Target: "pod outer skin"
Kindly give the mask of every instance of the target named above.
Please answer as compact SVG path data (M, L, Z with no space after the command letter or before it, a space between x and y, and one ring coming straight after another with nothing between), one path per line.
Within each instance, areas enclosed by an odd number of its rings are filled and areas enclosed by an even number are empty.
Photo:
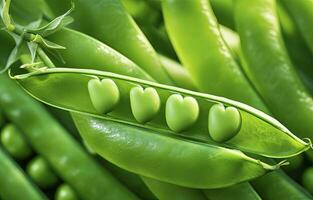
M267 111L266 107L245 76L236 62L231 51L226 44L220 31L219 25L209 4L208 0L200 0L196 1L190 0L165 0L161 2L164 15L165 23L169 36L178 55L183 64L189 72L195 84L200 91L220 96L224 96L228 98L242 102L258 108L263 111Z
M23 199L40 200L47 200L47 199L36 186L27 179L25 174L23 174L22 170L18 168L15 164L6 154L0 146L0 166L1 164L0 171L0 198L4 200L10 200L14 199L19 200Z
M4 74L0 74L0 104L9 120L12 122L24 133L34 150L47 159L50 165L59 176L76 190L80 198L89 200L94 199L98 199L99 195L109 199L122 199L137 200L138 198L115 179L113 175L104 168L99 166L69 135L41 106L21 90L15 82L11 80Z
M237 0L235 6L235 13L237 28L240 36L243 55L247 65L244 66L244 70L268 106L273 115L284 124L293 132L297 135L303 137L308 137L313 140L313 127L312 123L313 119L313 102L312 95L310 95L298 76L287 54L282 38L276 14L276 5L274 0L256 0L252 1L246 0Z
M142 179L149 188L155 195L158 199L163 200L207 200L202 191L200 190L188 188L175 185L159 181L150 178L144 177L142 177Z
M71 26L78 30L88 34L115 49L136 63L156 80L168 84L174 84L161 64L155 51L145 36L119 0L103 0L99 2L98 0L46 0L46 1L53 11L59 15L64 13L66 9L70 7L72 1L75 5L75 11L70 15L75 19Z
M200 145L199 144L161 135L152 131L132 126L124 126L117 122L108 121L83 115L72 113L75 123L79 130L82 136L87 142L97 153L111 162L123 168L138 174L166 182L192 188L216 188L223 187L254 178L265 174L267 170L251 159L238 151L226 149L214 146ZM203 173L192 173L201 171Z

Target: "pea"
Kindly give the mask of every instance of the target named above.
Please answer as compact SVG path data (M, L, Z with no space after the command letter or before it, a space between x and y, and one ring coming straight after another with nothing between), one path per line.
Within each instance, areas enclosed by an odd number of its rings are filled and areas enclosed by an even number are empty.
M51 187L57 183L58 179L57 177L48 164L43 157L37 157L30 161L30 162L28 165L26 170L29 175L39 186L43 188L47 188Z
M74 190L68 185L67 184L63 184L61 185L57 188L57 190L55 196L55 200L76 200L78 199L76 194Z
M31 147L30 147L28 143L15 125L11 124L7 124L3 129L1 133L1 140L2 144L9 153L14 157L18 159L25 159L29 157L32 153Z

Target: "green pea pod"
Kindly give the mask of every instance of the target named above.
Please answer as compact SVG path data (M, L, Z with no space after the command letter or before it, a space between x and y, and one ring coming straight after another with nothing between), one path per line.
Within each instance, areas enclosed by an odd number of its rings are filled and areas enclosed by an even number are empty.
M17 127L11 124L8 124L2 129L1 134L1 140L2 144L4 147L14 158L22 160L27 158L32 154L32 150L25 138L23 136L17 128Z
M182 66L176 61L166 57L167 56L159 55L160 60L162 64L168 73L171 78L178 87L184 88L192 90L196 90L196 88L190 76L190 75L183 66Z
M241 118L240 127L238 133L223 145L242 150L258 154L269 157L279 158L288 157L298 154L310 148L310 142L306 143L295 136L286 128L273 118L247 105L221 97L195 92L179 88L116 74L94 70L62 68L53 68L40 70L30 73L14 76L26 90L35 97L48 104L65 110L82 113L106 119L118 121L122 123L130 124L159 131L178 135L192 140L222 145L222 143L213 142L208 131L208 112L211 107L217 103L226 105L237 109ZM161 107L165 105L167 100L173 94L178 94L193 97L199 106L200 114L198 118L190 128L179 133L174 132L168 127L164 118L165 115L163 107L154 117L149 123L141 124L133 117L129 97L131 89L137 86L154 88L159 96ZM110 84L114 83L114 88L118 88L119 96L119 101L113 111L105 115L99 112L94 106L89 92L88 85L90 80L113 80ZM102 99L107 97L99 97L95 103L101 104ZM221 119L220 122L225 125L228 119ZM143 113L146 114L151 111L149 109ZM106 91L107 85L102 91ZM180 116L178 111L176 116Z
M20 200L24 199L41 200L45 200L47 199L35 185L33 185L18 167L4 152L0 146L0 166L1 164L0 171L0 198L4 200L13 200L11 199Z
M260 197L249 183L241 183L230 187L218 189L206 190L203 191L207 198L211 200L222 200L220 199L227 200L239 199L242 200L261 200L261 197Z
M152 200L156 200L156 198L154 195L145 184L141 178L141 177L136 174L132 173L121 168L109 162L104 159L101 159L101 162L103 162L105 167L110 170L115 177L117 178L126 186L132 191L136 194L142 199Z
M104 168L99 166L76 142L42 107L28 96L13 82L5 75L0 75L0 107L3 108L6 115L10 121L19 127L34 149L38 153L46 159L57 174L65 181L73 187L81 199L98 199L100 196L107 199L139 199L134 194L129 191L122 185Z
M301 79L307 88L310 90L311 94L313 93L313 62L312 55L310 51L296 26L296 25L287 12L280 4L277 4L277 10L282 30L282 33L285 45L291 60L295 67Z
M153 179L145 177L142 177L143 180L154 194L156 195L159 200L170 200L174 199L185 200L206 200L206 198L202 192L201 190L187 188L175 185L163 182L157 181Z
M153 131L132 126L79 114L72 113L75 122L82 136L87 142L97 153L111 162L129 171L154 179L186 187L207 189L225 187L260 176L271 170L277 169L278 165L270 166L260 161L249 157L239 151L212 145L193 142L179 138L173 135L159 134ZM202 173L194 173L200 171Z
M313 17L313 11L312 13L313 7L313 0L299 0L295 1L291 0L280 0L287 9L290 14L297 25L300 31L311 51L313 54L313 29L312 25Z
M99 3L98 0L45 0L51 6L52 10L58 13L63 13L65 9L70 7L72 1L75 5L75 12L71 15L74 19L73 27L98 39L121 53L137 64L148 73L156 80L168 84L172 84L172 81L163 68L158 58L156 53L146 38L119 0L104 0ZM105 26L102 20L98 19L106 19Z
M57 183L58 179L58 178L49 165L45 160L45 159L39 156L30 161L30 163L28 163L27 168L26 170L29 175L36 184L43 188L48 188L53 186Z
M130 76L134 76L140 78L148 80L154 80L149 75L130 60L121 54L110 47L95 39L85 34L69 29L65 28L49 36L47 39L62 46L66 47L66 50L59 51L59 54L62 58L63 62L57 59L54 59L53 62L58 66L74 67L77 66L84 68L90 68L91 65L95 69L106 71L110 71L116 73Z
M313 120L313 101L312 97L308 92L296 73L287 54L285 47L283 43L276 14L276 5L274 0L254 0L253 2L248 0L237 0L235 6L235 13L237 25L241 41L243 55L246 62L244 69L247 75L253 83L263 98L273 114L276 117L290 129L299 136L312 138L313 128L312 122Z
M293 199L306 200L312 200L313 198L306 190L282 171L278 170L273 173L269 173L262 177L256 179L252 181L252 184L254 188L258 193L261 197L261 198L265 200L280 199L290 199L295 200Z
M193 80L200 91L233 99L261 109L263 111L267 111L267 109L242 72L239 65L235 61L231 52L228 48L220 32L219 25L207 0L197 0L199 1L187 0L183 1L179 0L163 0L162 4L166 27L174 47L182 63L189 72Z
M223 25L232 29L235 30L235 25L233 13L233 0L207 0L211 3L213 11L216 16L219 23L223 24Z
M127 11L134 19L137 23L142 24L147 24L157 25L160 23L161 17L161 13L156 10L144 0L121 0Z

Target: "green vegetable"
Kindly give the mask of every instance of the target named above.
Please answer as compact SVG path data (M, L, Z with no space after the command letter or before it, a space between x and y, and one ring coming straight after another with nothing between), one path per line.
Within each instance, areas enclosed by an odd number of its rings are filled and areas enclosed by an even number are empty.
M244 200L260 200L262 199L258 194L253 188L250 184L246 183L242 183L229 187L225 188L208 190L204 190L204 193L208 199L213 200L222 200L220 199L227 200L239 199Z
M72 1L75 5L75 12L71 15L74 19L73 27L98 39L121 53L140 66L143 70L147 72L156 80L168 84L172 84L172 81L162 66L155 51L144 35L135 23L122 4L119 0L104 0L98 3L98 0L45 0L51 7L53 11L58 14L64 13L65 9L70 7ZM106 23L104 25L102 20L98 19L105 19Z
M28 158L32 153L31 147L30 147L28 143L20 132L17 128L17 127L12 124L8 124L2 129L1 134L1 140L2 144L7 151L14 157L21 160Z
M295 0L297 1L289 0L280 0L287 9L297 25L300 31L311 51L313 54L313 29L312 25L313 17L313 11L312 13L313 7L313 0Z
M220 142L224 142L231 139L232 138L239 132L241 124L241 119L240 112L234 107L229 107L225 108L224 105L220 104L215 104L217 105L212 106L209 112L209 118L208 126L209 132L213 140Z
M138 122L143 123L147 122L153 119L160 109L160 99L157 92L154 88L149 87L144 89L141 87L135 87L131 89L130 94L130 101L132 112L135 118Z
M173 135L159 134L153 131L132 126L123 125L119 123L76 114L72 114L75 122L82 136L97 153L111 162L123 168L135 173L151 178L187 187L200 188L215 188L224 187L260 176L270 170L274 170L278 166L270 166L257 160L251 158L238 151L207 144L206 145L177 138ZM191 171L196 172L200 171L203 173L190 173ZM155 167L156 161L158 168Z
M182 97L181 95L177 94L173 94L167 99L166 104L166 120L168 125L170 129L176 132L181 132L185 130L194 124L197 120L199 116L199 106L195 98L187 96L188 97Z
M65 28L47 37L49 40L62 46L66 47L66 50L59 51L59 54L62 58L62 60L56 59L52 59L56 66L60 67L64 66L71 67L90 68L91 66L95 69L106 71L110 71L116 73L131 76L129 75L133 75L139 78L150 80L154 80L146 72L141 69L132 61L124 56L120 53L110 47L99 41L87 35L80 32Z
M57 189L55 196L55 200L78 200L78 196L77 198L75 191L73 191L73 190L70 186L66 184L61 184L63 185L60 185Z
M252 184L255 189L261 197L261 198L265 200L280 199L291 199L308 200L312 200L313 198L306 190L280 170L279 170L274 173L269 173L266 175L256 179L252 181Z
M0 166L1 164L0 171L0 198L4 200L9 200L16 199L14 200L24 199L41 200L45 200L47 199L36 186L31 183L19 167L6 155L1 147L0 148Z
M29 175L36 184L43 188L48 188L53 186L57 183L58 179L57 177L46 161L41 157L37 157L33 159L32 159L28 165L26 170Z
M220 32L219 26L207 0L190 1L172 0L163 0L162 4L166 27L174 47L180 59L190 74L197 87L200 91L220 96L224 96L231 99L239 101L258 108L263 111L267 111L262 101L252 87L242 72L239 66L234 59L232 53L228 48Z
M163 200L171 200L175 199L184 200L206 200L205 196L204 195L201 190L194 189L182 187L175 185L163 182L157 181L153 179L145 177L142 177L143 180L147 185L151 191L155 194L158 199Z
M256 0L252 2L248 0L237 0L235 6L235 12L237 27L241 40L243 56L246 62L244 69L246 73L255 86L258 91L263 98L273 114L277 118L295 133L300 136L312 138L313 128L312 124L313 118L313 114L312 110L313 104L313 99L295 72L287 53L283 43L276 14L276 5L274 0Z
M118 88L114 82L110 79L102 79L101 81L97 79L93 79L88 82L88 92L89 90L90 99L95 109L100 113L107 113L113 110L116 105L118 104L120 96Z
M135 120L132 114L129 99L130 91L134 86L151 87L155 88L160 96L161 104L165 107L166 102L173 93L195 98L199 106L199 119L189 129L178 134L191 140L207 143L214 143L210 137L207 126L209 109L218 102L227 106L235 107L240 112L241 118L241 124L240 129L236 136L226 142L226 144L238 149L270 157L289 157L300 153L310 148L310 144L303 141L296 137L281 124L271 117L255 109L244 104L227 99L211 95L204 94L169 86L111 73L92 70L61 68L54 68L52 69L43 69L26 74L15 75L21 85L34 96L40 100L53 106L73 112L77 112L115 121L122 123L134 125L163 132L169 132L175 135L177 130L171 131L166 123L164 110L157 115L149 124L143 125ZM87 86L89 81L94 78L101 79L111 78L118 87L120 94L120 103L114 110L106 115L98 112L93 106L89 95ZM180 110L175 115L185 112ZM186 126L183 123L178 126Z
M9 120L13 123L20 129L36 152L43 156L60 178L70 185L76 191L78 196L82 199L98 199L100 196L109 199L138 199L134 194L129 191L122 185L104 168L99 166L77 143L38 103L34 101L28 96L12 81L5 75L0 75L0 106L4 111Z

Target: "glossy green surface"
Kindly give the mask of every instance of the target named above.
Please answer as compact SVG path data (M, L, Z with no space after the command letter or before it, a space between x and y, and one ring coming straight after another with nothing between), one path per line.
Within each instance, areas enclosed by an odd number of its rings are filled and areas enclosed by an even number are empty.
M207 0L198 0L200 1L187 0L183 1L179 0L163 0L162 4L166 27L174 47L180 59L189 72L193 80L200 91L212 94L226 97L231 99L240 101L265 111L267 110L263 103L249 83L234 59L232 54L225 42L219 30L219 25Z
M163 68L158 58L156 53L146 38L119 0L104 0L100 2L97 0L74 0L75 10L71 15L74 19L73 27L98 39L121 53L137 64L148 73L156 80L171 85L172 81ZM52 10L59 14L63 13L66 9L70 7L70 0L45 0L51 6ZM104 24L100 19L106 20Z
M313 7L313 0L295 0L297 1L291 0L280 0L280 2L282 2L289 12L293 19L297 25L300 31L311 51L313 54L313 25L312 27L313 21L313 11L312 13Z
M215 104L217 105L212 106L209 112L208 120L209 120L208 124L208 128L210 135L214 141L220 142L224 142L231 139L232 138L239 132L241 125L241 116L239 110L234 107L226 107L225 109L224 105L220 104Z
M97 153L111 162L125 169L138 174L155 179L187 187L200 188L216 188L223 187L254 178L264 174L269 170L274 168L266 164L248 157L241 152L212 145L198 143L178 138L174 136L163 134L159 134L153 131L148 130L128 125L123 125L117 122L113 122L77 114L72 114L75 122L82 136L87 142ZM203 173L190 173L199 171Z
M60 185L57 189L55 196L55 200L78 200L78 196L77 198L75 191L73 191L73 190L70 186L66 184L61 184L63 185Z
M205 200L207 199L204 195L201 190L193 189L179 186L163 182L157 181L153 179L145 177L142 177L143 181L146 183L149 188L156 196L159 200L171 200L175 199L184 200Z
M231 200L235 199L246 200L260 200L262 199L254 189L249 183L241 183L236 185L225 188L219 189L205 190L203 191L206 196L209 200Z
M37 157L33 159L28 163L26 171L33 181L38 185L43 188L48 188L53 186L57 183L58 179L56 175L45 160L41 157Z
M25 175L20 168L18 168L16 164L8 157L2 149L0 146L0 166L1 164L0 171L0 198L4 200L20 200L24 199L41 200L45 200L47 199L35 185L33 185Z
M17 128L17 127L12 124L9 124L4 127L3 128L1 132L1 142L3 146L14 158L22 160L28 158L32 153L31 147L30 147L28 143L20 132Z
M94 107L98 113L102 113L105 114L113 110L117 105L119 103L120 95L118 87L112 79L101 79L103 80L95 79L91 79L88 83L88 90L91 102Z
M266 200L281 199L304 200L312 200L313 198L305 189L285 174L281 171L275 171L264 176L256 179L252 181L252 184L254 188L258 193L261 197L262 199Z
M167 99L173 94L180 94L184 96L190 96L196 99L199 105L199 117L196 123L191 126L188 130L184 131L179 134L192 140L200 140L204 142L212 143L208 130L208 117L209 109L218 102L238 109L242 119L241 127L239 133L225 144L234 148L270 157L289 157L300 153L308 149L309 145L295 136L276 120L267 115L244 104L220 97L204 94L169 86L141 80L133 78L110 73L93 70L88 70L55 68L40 71L30 74L23 74L19 77L18 81L30 94L42 101L49 104L65 110L82 113L95 116L101 118L116 120L121 123L132 124L143 127L143 125L137 122L132 114L129 99L130 89L138 85L152 87L156 89L160 97L161 103L161 112L150 122L144 126L145 128L168 132L175 134L175 132L171 131L166 123L165 116L165 107ZM88 82L96 76L100 79L111 78L117 85L120 92L120 104L112 111L107 116L97 112L91 102L87 87ZM178 116L181 111L177 111Z
M147 122L153 119L158 113L160 109L160 98L157 92L154 88L150 87L144 89L141 87L135 87L131 89L130 94L130 99L131 109L133 114L135 118L138 122L143 123Z
M0 106L3 108L6 115L13 123L17 125L31 144L35 151L46 158L50 165L59 176L61 178L73 187L81 199L98 199L99 195L104 198L113 199L138 199L134 194L129 191L122 185L104 168L98 165L60 125L36 102L28 96L19 88L17 84L4 75L0 75ZM78 166L80 170L76 170Z
M179 94L174 94L170 96L169 96L166 102L165 115L166 121L169 128L175 132L181 132L187 129L193 125L194 124L195 124L199 116L199 106L196 99L188 96L184 97Z
M59 52L65 62L64 63L57 59L53 59L53 62L59 67L65 66L69 67L90 68L117 73L125 75L132 75L142 79L153 80L145 71L141 69L132 61L120 53L103 43L87 35L77 31L70 29L64 29L49 36L48 39L67 48Z
M241 41L243 54L247 65L244 65L245 72L253 83L267 104L274 116L288 127L292 131L299 136L312 138L313 128L312 122L313 120L313 101L312 96L307 90L297 75L288 56L282 40L280 29L276 14L276 5L274 0L255 0L252 2L248 0L236 0L235 11L236 21Z

